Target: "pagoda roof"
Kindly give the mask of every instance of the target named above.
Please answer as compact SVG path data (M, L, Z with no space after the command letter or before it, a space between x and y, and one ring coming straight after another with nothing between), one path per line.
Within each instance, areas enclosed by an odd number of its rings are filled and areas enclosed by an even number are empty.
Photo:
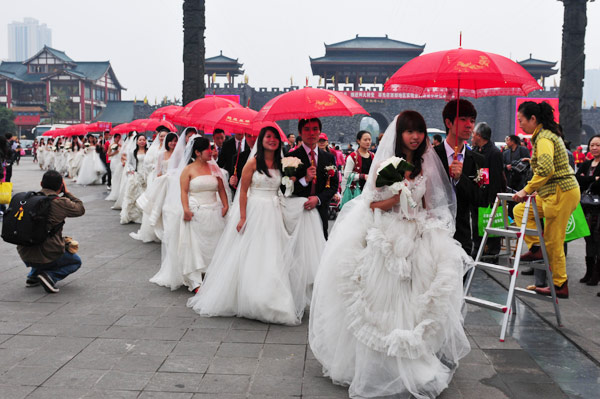
M528 66L545 67L552 68L556 66L557 62L554 62L548 61L532 58L532 54L529 55L531 56L527 59L520 61L516 62L522 66Z
M46 45L43 45L45 46L34 55L28 59L24 61L22 61L23 65L28 63L32 60L36 58L45 51L47 51L57 58L65 62L66 63L74 63L74 62L71 58L67 56L65 52L50 47Z
M216 56L208 58L205 59L205 63L226 63L235 64L240 66L244 65L239 63L238 64L238 59L234 59L223 55L222 51L220 51L220 54Z
M8 62L4 61L0 63L0 75L5 77L11 80L22 82L31 83L40 82L42 78L49 74L43 73L27 73L27 66L20 62Z
M386 51L395 50L419 50L423 51L425 45L418 45L391 39L386 35L383 37L361 37L357 34L355 38L332 44L325 44L326 50L342 50L346 49L351 50L388 50Z
M379 64L377 65L386 64L391 64L395 65L399 64L403 64L414 58L414 55L410 54L400 54L388 53L386 54L350 54L338 55L340 54L333 55L331 54L316 58L309 57L311 63L318 64Z

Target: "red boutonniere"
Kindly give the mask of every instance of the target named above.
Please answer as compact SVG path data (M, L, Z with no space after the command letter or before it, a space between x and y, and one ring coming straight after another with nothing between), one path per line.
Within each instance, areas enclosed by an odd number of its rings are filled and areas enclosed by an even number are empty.
M325 169L327 173L327 177L326 188L330 188L330 181L331 177L335 176L336 171L336 167L333 165L329 165L331 166L327 166Z
M474 179L474 182L478 184L479 187L489 185L489 168L481 168L477 170L477 175Z

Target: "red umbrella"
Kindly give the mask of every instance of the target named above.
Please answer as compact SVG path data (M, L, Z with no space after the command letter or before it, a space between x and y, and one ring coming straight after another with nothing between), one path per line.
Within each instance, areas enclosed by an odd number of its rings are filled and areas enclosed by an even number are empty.
M86 133L90 132L90 130L88 130L88 125L84 124L78 124L74 125L71 125L64 129L61 130L63 130L60 135L67 137L77 136L81 136L86 135Z
M87 132L103 132L112 128L112 123L110 122L105 122L99 121L97 122L91 123L87 125Z
M60 129L51 129L53 130L49 130L43 133L42 136L47 137L54 137L54 133L58 130Z
M171 120L173 116L174 115L179 112L183 109L183 107L175 105L170 105L159 108L152 113L149 118L156 119L164 119Z
M192 101L177 113L172 116L171 120L175 123L185 126L195 126L199 118L210 111L220 108L243 108L241 105L230 100L215 96L204 98Z
M456 49L425 54L413 59L400 68L385 84L383 91L411 93L426 98L456 98L462 96L477 98L487 96L501 96L512 95L525 96L532 91L542 89L535 79L519 64L505 57L496 54L475 50L458 48Z
M133 121L129 123L130 130L135 130L139 132L151 131L155 131L157 127L161 126L165 127L171 131L178 131L174 124L166 120L154 119L139 119Z
M313 118L329 116L352 116L358 114L364 114L368 115L368 112L354 100L342 92L307 87L302 89L291 91L280 95L270 100L259 112L255 120L279 120L305 118Z
M128 133L133 130L136 130L130 126L132 124L130 123L124 123L119 125L118 125L113 128L112 127L111 134L113 134L113 135L118 133L120 134L124 134Z
M459 47L458 49L436 52L419 56L413 59L400 68L385 84L384 91L411 93L424 98L454 98L458 99L462 96L473 97L517 95L525 96L533 90L543 89L537 82L522 66L507 58L496 54L475 50L463 49ZM455 159L458 152L458 135L455 147ZM457 117L459 114L459 102L457 101Z
M221 128L229 132L237 133L240 132L251 132L252 128L252 122L258 113L258 112L249 108L220 108L207 113L198 120L198 123L204 128L205 132L214 130L216 128Z

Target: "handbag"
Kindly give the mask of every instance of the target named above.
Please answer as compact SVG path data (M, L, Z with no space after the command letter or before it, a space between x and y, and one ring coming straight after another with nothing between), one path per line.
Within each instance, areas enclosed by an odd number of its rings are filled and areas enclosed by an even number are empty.
M0 185L0 204L6 204L4 205L10 204L12 197L12 182L1 182Z
M361 194L361 190L357 183L353 187L353 180L356 173L352 172L349 177L346 183L346 188L343 195L340 205L340 210L348 202L353 199L357 197Z
M590 189L589 187L588 189L581 194L581 197L580 202L583 207L596 207L600 206L600 195L596 194L593 194Z

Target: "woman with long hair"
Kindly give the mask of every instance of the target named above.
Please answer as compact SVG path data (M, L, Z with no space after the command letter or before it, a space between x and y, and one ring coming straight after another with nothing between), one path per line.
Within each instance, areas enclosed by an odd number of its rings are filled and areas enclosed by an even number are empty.
M363 190L370 168L374 155L370 150L372 140L371 135L368 131L362 130L357 133L356 141L358 145L358 149L350 153L346 160L343 176L342 193L348 188L354 189L357 185L361 191ZM349 180L352 175L351 182Z
M528 196L537 193L536 200L540 218L545 218L544 229L544 239L549 262L552 269L552 282L555 286L557 297L568 298L568 286L564 248L567 224L580 199L580 190L573 170L569 164L567 150L554 117L554 109L546 102L537 103L528 100L518 107L517 118L521 128L526 133L532 135L533 151L531 161L533 176L526 186L512 197L515 201L520 202L513 210L515 223L521 223L525 211L524 202ZM525 241L530 251L520 257L523 262L542 259L539 237L526 234ZM536 229L533 209L527 216L527 228ZM534 289L538 294L551 295L550 286L538 286Z
M135 148L131 154L128 154L127 162L125 168L128 177L125 187L125 192L120 215L120 223L125 224L133 222L136 223L141 223L143 214L136 202L138 198L146 189L146 185L147 171L144 166L144 161L147 151L147 142L146 138L143 134L139 134L134 138Z
M304 211L302 206L306 198L283 198L280 190L282 177L281 165L282 153L281 137L275 128L268 126L261 129L254 148L242 172L241 184L237 192L229 219L207 271L206 280L196 295L188 301L188 306L203 316L236 316L259 320L263 322L296 325L300 323L305 308L308 304L313 275L312 269L318 261L310 256L319 257L324 243L320 219L316 210ZM287 208L299 211L286 216ZM281 205L289 200L290 204Z
M588 225L591 234L585 238L586 248L586 254L585 258L586 266L586 273L579 281L591 286L596 286L600 281L600 211L597 205L586 205L582 202L583 209ZM593 195L600 195L600 135L596 135L591 137L588 143L588 150L593 158L582 163L577 171L576 176L581 192L589 191Z
M470 346L464 331L461 310L463 303L462 278L468 256L454 238L455 195L439 158L426 137L426 125L422 116L414 111L403 111L388 128L375 155L362 195L349 202L340 213L327 243L315 281L309 324L309 343L316 358L323 366L324 374L340 385L349 385L350 397L413 397L421 399L437 397L449 384L461 358L469 352ZM378 167L393 157L402 157L414 166L413 172L407 172L398 189L393 186L376 187Z

